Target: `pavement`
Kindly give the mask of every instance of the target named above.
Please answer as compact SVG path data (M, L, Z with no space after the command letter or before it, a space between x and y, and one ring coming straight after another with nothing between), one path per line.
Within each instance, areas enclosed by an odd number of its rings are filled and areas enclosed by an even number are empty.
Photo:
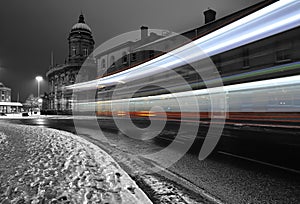
M73 134L62 131L41 127L10 124L4 121L0 121L0 203L78 203L124 203L128 204L133 203L150 203L152 202L123 169L104 151L95 145Z

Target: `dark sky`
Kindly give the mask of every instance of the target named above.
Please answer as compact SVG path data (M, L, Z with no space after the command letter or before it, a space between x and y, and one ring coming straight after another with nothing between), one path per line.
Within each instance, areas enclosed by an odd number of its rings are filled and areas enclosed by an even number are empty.
M82 11L85 17L86 23L91 27L96 45L96 47L107 40L117 35L130 31L138 29L142 25L146 25L154 29L164 29L176 32L182 32L203 25L203 11L209 7L217 11L217 19L263 0L46 0L1 0L0 7L0 81L12 89L12 100L16 101L18 92L22 102L31 94L37 95L37 83L34 77L41 74L44 78L50 64L50 52L54 52L55 63L63 63L64 59L67 55L67 38L72 26L78 21L78 17ZM42 91L47 91L47 84L45 80L41 85Z

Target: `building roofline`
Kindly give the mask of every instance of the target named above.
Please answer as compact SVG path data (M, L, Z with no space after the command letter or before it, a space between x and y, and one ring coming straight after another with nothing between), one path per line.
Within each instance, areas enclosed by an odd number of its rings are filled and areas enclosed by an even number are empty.
M255 12L269 5L278 1L280 0L265 0L267 1L262 1L253 5L225 16L209 23L202 25L202 26L191 29L190 29L179 34L178 35L183 35L183 36L187 35L191 32L195 31L196 30L202 30L206 32L200 34L200 35L193 37L196 39L201 37L216 30L229 24ZM134 49L137 50L143 48L168 39L171 39L177 35L172 35L157 40L140 46ZM213 26L213 24L217 24L225 20L225 18L229 20L223 23L222 23L218 26L213 27L210 29L205 31L205 28Z
M100 54L95 54L95 58L100 58L97 56L100 56L108 54L116 50L120 50L119 49L128 45L130 46L132 44L136 42L133 41L128 41L124 43L122 43L116 46L103 51L103 52L98 53Z
M192 31L192 30L201 29L218 23L221 21L225 20L226 18L230 19L230 20L223 24L218 27L218 26L215 28L208 31L211 32L217 29L225 26L246 16L274 3L280 0L266 0L257 3L251 6L247 7L243 9L230 14L203 25L193 29L191 29L181 33L183 35L188 33Z

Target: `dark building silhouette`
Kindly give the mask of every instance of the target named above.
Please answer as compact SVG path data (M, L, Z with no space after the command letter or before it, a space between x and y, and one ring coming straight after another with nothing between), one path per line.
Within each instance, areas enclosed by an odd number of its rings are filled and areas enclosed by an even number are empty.
M274 78L299 74L299 59L300 61L298 46L300 43L299 37L300 27L295 28L254 42L239 46L234 49L211 56L210 57L216 68L216 72L224 79L224 85ZM170 51L184 44L213 32L242 18L259 10L277 1L278 0L268 0L256 4L219 19L215 18L216 12L211 9L204 11L204 16L205 24L199 27L187 31L180 34L181 38L177 36L162 36L152 41L141 41L124 43L123 46L118 46L96 56L97 60L110 59L109 57L114 56L114 60L118 58L120 52L126 47L127 53L126 64L114 62L112 70L110 64L102 64L106 66L98 66L98 75L103 77L103 69L107 70L104 76L128 69L162 54ZM205 88L201 78L190 65L186 65L173 69L189 83L194 84L193 89ZM149 84L155 80L159 80L164 81L170 77L168 73L164 73L159 76L153 76L143 79L127 82L124 86L124 90L128 87L138 84ZM114 87L107 87L99 89L98 96L99 100L104 100L109 99ZM160 94L166 92L157 89L150 94ZM145 28L141 26L141 39L145 35ZM143 96L150 93L144 90L142 94L135 96ZM177 80L173 76L172 81ZM146 38L150 39L151 34ZM211 73L212 78L215 73ZM154 89L149 86L149 90ZM270 70L271 66L274 69ZM123 60L116 60L118 62Z
M0 82L0 95L1 93L0 97L1 95L0 100L0 102L11 102L11 89L7 87L5 87L3 83Z
M159 36L153 33L148 34L148 27L144 26L140 26L141 39L135 42L129 41L98 54L94 57L98 60L98 76L100 77L115 73L134 66L140 63L148 60L159 55L170 51L184 44L214 31L248 15L273 3L278 0L269 0L267 1L263 1L247 8L241 10L219 19L216 19L217 12L212 9L208 9L203 12L205 25L198 27L179 34L182 36L164 35ZM213 56L212 59L217 66L221 65L222 56ZM247 66L247 60L245 57L250 54L245 50L244 52L245 66Z
M18 102L11 102L11 89L7 87L2 83L0 81L0 114L6 113L17 112L21 110L22 104Z

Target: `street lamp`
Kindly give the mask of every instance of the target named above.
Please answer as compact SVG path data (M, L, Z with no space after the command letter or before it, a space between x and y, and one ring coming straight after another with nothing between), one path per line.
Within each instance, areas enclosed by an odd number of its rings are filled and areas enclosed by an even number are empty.
M38 83L38 106L39 110L41 110L41 106L42 100L40 97L40 83L43 79L43 77L41 76L36 76L35 80L36 79Z
M36 79L38 83L38 98L40 98L40 81L44 80L43 79L43 77L42 76L38 76L34 79Z

